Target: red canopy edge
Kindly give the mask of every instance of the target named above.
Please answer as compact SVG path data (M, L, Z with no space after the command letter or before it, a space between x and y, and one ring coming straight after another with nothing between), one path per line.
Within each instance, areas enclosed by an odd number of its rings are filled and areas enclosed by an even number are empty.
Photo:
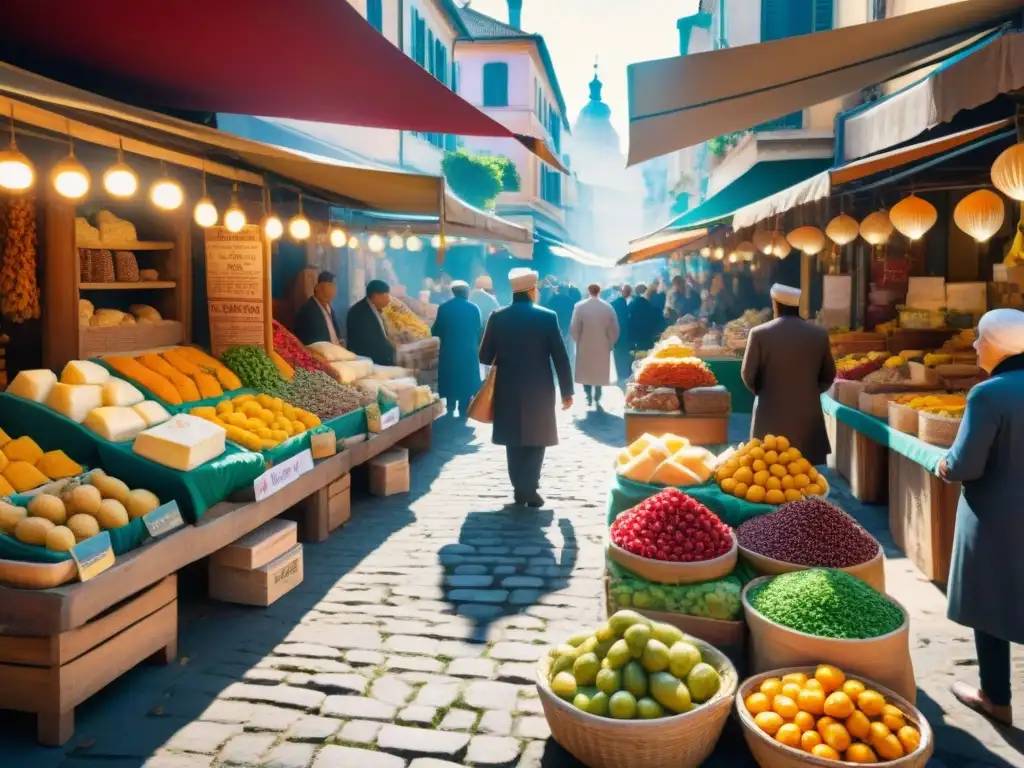
M279 0L171 0L155 4L130 0L93 0L87 3L58 0L21 0L5 5L0 41L6 60L49 77L147 107L270 116L398 130L514 139L546 162L563 172L567 171L543 139L516 134L460 97L377 32L346 0L304 0L290 3Z

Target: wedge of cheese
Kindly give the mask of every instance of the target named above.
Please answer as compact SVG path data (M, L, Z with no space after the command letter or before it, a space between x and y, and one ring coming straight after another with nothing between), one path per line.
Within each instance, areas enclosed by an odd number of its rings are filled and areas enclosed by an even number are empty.
M649 445L658 440L656 437L648 433L644 433L625 449L633 457L639 456Z
M7 389L7 393L40 403L44 403L47 399L53 386L57 383L56 373L47 369L38 369L36 370L25 370L18 373Z
M80 385L103 385L111 378L108 370L102 366L87 360L75 360L69 362L65 367L62 372L60 381L65 384Z
M57 382L51 389L46 401L46 405L53 410L78 423L82 423L91 411L102 406L103 396L102 386L96 385L73 385Z
M186 414L177 414L162 424L145 430L138 435L133 446L134 452L150 460L179 471L189 471L221 455L225 449L226 430L219 426L200 418Z
M689 441L687 438L671 434L666 434L660 438L668 450L673 454L689 446Z
M143 401L133 406L133 408L138 415L142 417L148 427L156 426L168 420L171 416L164 407L155 401Z
M701 483L708 480L713 472L711 465L714 458L712 454L704 448L696 446L690 446L677 451L671 459L699 477Z
M662 485L681 487L700 484L702 482L699 476L674 460L669 459L661 463L654 473L649 482Z
M131 407L119 406L104 406L92 410L85 419L84 426L106 440L113 442L128 442L132 440L148 426L145 420Z
M115 406L130 407L142 402L146 398L139 390L127 381L112 377L103 387L103 406Z

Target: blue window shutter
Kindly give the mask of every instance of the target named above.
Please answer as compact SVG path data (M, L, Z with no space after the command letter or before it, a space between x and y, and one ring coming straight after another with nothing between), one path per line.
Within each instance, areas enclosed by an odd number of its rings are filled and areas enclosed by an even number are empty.
M451 87L453 92L458 93L460 86L460 62L453 62L452 67L452 80Z
M812 28L814 32L830 30L833 28L834 20L834 0L814 0L813 17L813 23Z
M367 21L379 32L383 32L383 15L382 0L367 0Z
M777 40L812 32L816 5L819 0L762 0L761 11L761 41ZM832 5L832 0L828 0L828 6Z
M435 58L434 39L432 31L428 30L426 35L427 55L427 68L430 73L433 74L435 70Z
M503 62L491 62L484 65L483 70L483 105L493 107L508 107L508 65Z

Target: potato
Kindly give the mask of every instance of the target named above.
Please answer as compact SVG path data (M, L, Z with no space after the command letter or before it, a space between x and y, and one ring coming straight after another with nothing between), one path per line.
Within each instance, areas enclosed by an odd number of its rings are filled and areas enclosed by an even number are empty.
M83 541L96 535L100 532L99 524L94 516L82 513L70 516L66 524L67 528L73 533L77 542Z
M48 550L64 552L68 551L77 544L75 536L71 530L64 526L55 526L46 533L45 540L45 545Z
M62 526L65 522L67 518L67 512L64 503L57 497L50 494L43 493L36 496L29 501L27 507L29 515L33 517L45 518L57 526Z
M129 516L133 520L143 516L160 506L160 501L158 497L150 491L143 489L135 489L130 492L128 498L126 506Z
M19 523L27 517L27 509L13 505L6 502L0 501L0 532L12 534Z
M104 499L113 499L119 502L124 506L127 502L130 490L126 483L116 478L106 475L99 476L93 475L90 478L90 483L99 490Z
M53 523L44 518L26 517L15 527L15 537L23 543L32 545L45 546L48 532L55 527Z
M129 523L129 515L123 504L114 499L104 499L101 503L98 513L96 515L97 520L102 529L107 530L117 529L126 525Z
M72 515L79 514L85 514L94 516L99 512L102 496L99 489L91 485L78 485L66 494L67 511Z

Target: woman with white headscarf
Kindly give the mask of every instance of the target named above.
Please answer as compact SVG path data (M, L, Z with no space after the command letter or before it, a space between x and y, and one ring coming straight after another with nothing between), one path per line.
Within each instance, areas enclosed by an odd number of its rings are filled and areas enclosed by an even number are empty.
M1024 462L1024 312L1012 309L997 309L984 314L979 324L979 335L975 345L979 364L991 377L970 390L964 417L955 443L939 465L939 474L947 481L962 483L962 494L958 505L948 591L948 618L974 630L981 684L979 688L957 681L951 691L961 703L1001 723L1012 723L1010 643L1024 643L1024 613L1020 603L1024 590L1024 560L1018 550L1024 538L1024 515L1021 510L1020 472Z

